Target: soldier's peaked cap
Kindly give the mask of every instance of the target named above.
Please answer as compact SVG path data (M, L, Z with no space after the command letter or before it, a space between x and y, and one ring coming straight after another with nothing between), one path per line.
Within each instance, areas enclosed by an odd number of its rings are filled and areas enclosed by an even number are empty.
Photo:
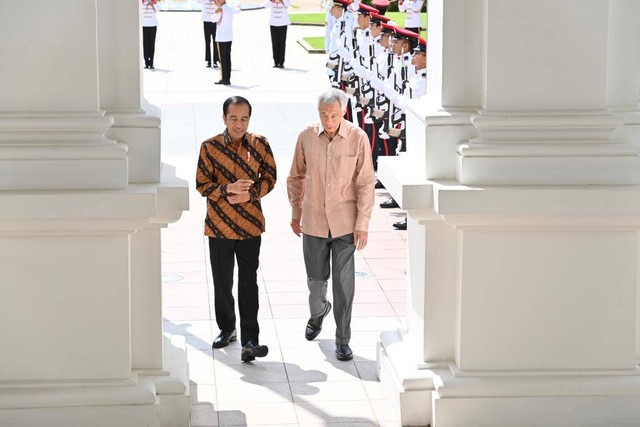
M426 47L427 43L425 39L423 37L419 37L418 39L418 43L414 49L412 50L415 52L421 52L426 53Z
M371 18L371 23L378 23L376 24L386 23L391 20L390 18L383 15L379 15L378 13L372 13L370 14Z
M385 33L390 34L394 33L394 29L397 27L394 25L392 25L388 23L383 23L385 22L381 23L382 28L382 32Z
M420 35L411 31L397 27L394 27L394 33L393 38L396 40L407 40L409 43L409 50L412 50L417 43Z
M333 0L333 5L336 6L340 6L346 9L352 2L352 0Z
M411 41L416 42L420 35L416 33L402 28L396 27L394 27L394 38L399 39L406 39Z
M366 15L378 14L379 10L371 6L367 5L363 3L360 3L359 6L358 13Z

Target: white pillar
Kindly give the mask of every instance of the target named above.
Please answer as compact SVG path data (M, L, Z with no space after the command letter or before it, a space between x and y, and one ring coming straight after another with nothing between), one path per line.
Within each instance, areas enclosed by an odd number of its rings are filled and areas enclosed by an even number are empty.
M640 378L637 366L640 349L638 237L640 226L640 119L638 101L640 94L640 3L630 0L483 0L429 0L428 95L409 106L407 156L380 159L379 177L409 215L409 271L408 332L384 332L379 353L380 376L400 403L403 425L462 426L527 426L636 425L640 415Z
M175 177L173 168L160 164L160 120L141 109L138 3L125 0L73 0L58 2L25 1L0 3L0 165L0 323L6 325L0 357L0 426L44 425L55 426L188 426L188 406L184 355L170 344L163 347L160 287L160 227L177 220L188 204L187 183Z

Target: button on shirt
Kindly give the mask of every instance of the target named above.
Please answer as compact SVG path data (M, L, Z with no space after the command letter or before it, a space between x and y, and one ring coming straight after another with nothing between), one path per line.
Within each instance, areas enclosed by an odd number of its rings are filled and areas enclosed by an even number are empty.
M342 120L338 133L331 142L319 123L308 127L299 134L294 154L294 158L287 184L288 194L294 219L301 219L304 234L319 237L327 238L330 232L332 237L338 237L358 231L367 231L374 202L374 185L375 179L369 141L364 131L350 122Z

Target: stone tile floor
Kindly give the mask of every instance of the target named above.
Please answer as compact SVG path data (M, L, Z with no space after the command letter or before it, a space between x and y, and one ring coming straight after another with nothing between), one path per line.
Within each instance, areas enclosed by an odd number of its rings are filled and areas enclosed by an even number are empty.
M308 313L306 284L300 240L289 229L290 210L286 194L286 181L297 134L305 125L317 120L316 101L318 93L329 86L324 71L325 55L309 55L296 42L301 36L323 35L323 28L290 26L288 34L285 69L272 69L268 16L265 10L245 11L236 16L232 56L232 86L223 87L212 84L219 79L219 71L205 68L200 13L160 12L155 64L156 70L144 70L144 94L148 101L162 108L162 161L176 166L178 175L190 182L190 210L162 233L164 331L186 336L189 353L193 426L399 426L399 416L376 378L375 348L380 331L404 327L406 284L406 232L394 231L391 225L404 215L398 210L382 210L376 205L388 195L382 190L377 190L368 246L356 255L357 287L352 321L354 361L342 362L335 360L333 338L335 326L332 316L327 318L322 332L314 342L307 342L303 335ZM204 201L194 189L195 166L201 141L223 130L221 106L224 99L235 94L248 98L253 106L250 130L266 135L273 148L279 170L278 186L262 201L268 226L262 244L259 274L261 343L270 346L269 356L252 363L240 363L240 345L236 342L224 349L212 351L210 342L219 332L214 319L212 283L202 223L205 211Z

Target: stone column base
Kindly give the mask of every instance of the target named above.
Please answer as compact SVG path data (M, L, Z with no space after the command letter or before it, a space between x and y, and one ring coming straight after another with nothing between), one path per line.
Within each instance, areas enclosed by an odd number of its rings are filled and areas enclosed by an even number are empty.
M142 426L160 427L160 407L156 401L154 384L150 381L133 379L117 382L83 383L68 384L63 382L32 384L19 383L0 385L0 424L4 427L44 426L53 427L84 427L88 426L103 427L138 427Z

